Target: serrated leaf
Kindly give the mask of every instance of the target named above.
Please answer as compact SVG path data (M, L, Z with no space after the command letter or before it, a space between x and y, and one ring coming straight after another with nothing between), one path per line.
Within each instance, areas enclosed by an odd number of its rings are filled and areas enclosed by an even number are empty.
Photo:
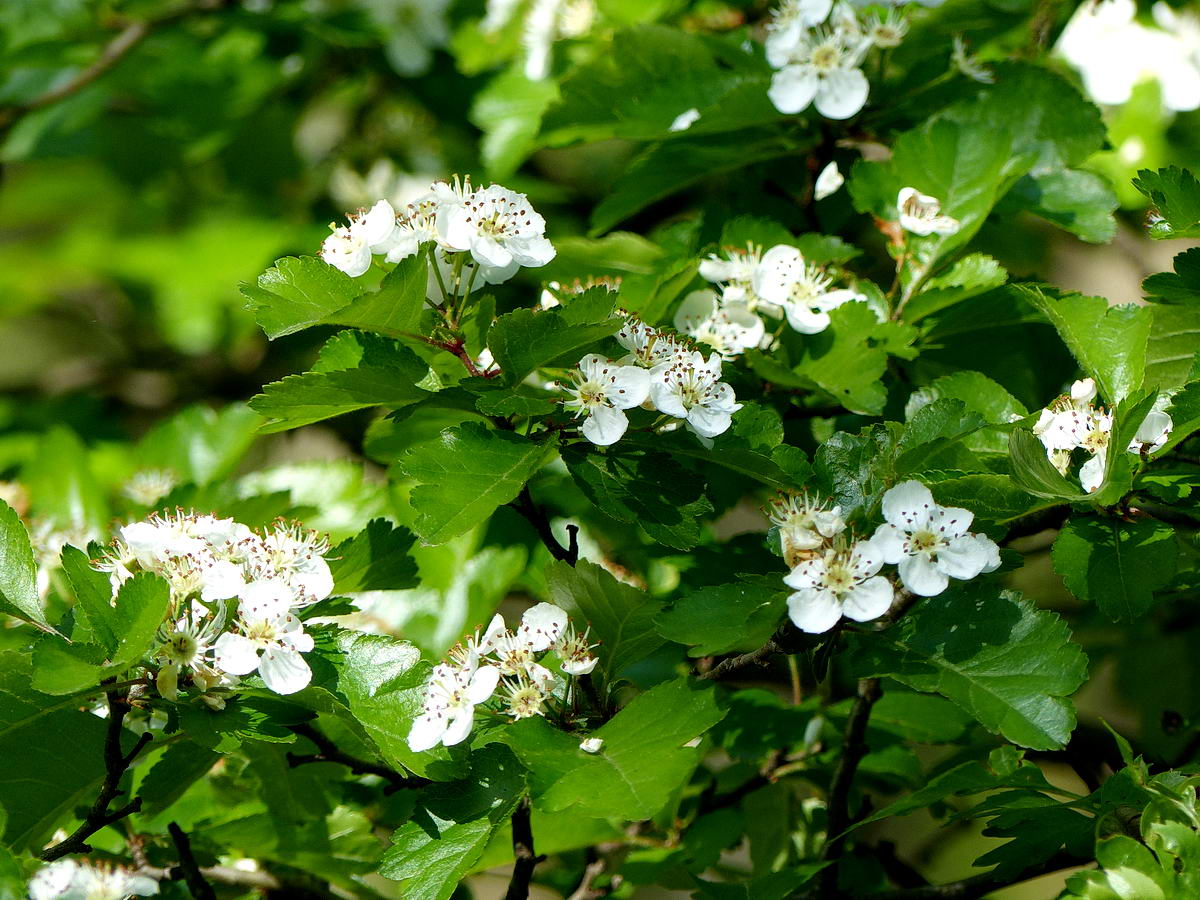
M659 614L656 620L659 632L669 640L689 646L689 655L695 657L716 655L736 650L749 650L762 646L774 633L786 609L786 590L771 590L759 584L736 583L701 588L678 599L671 608Z
M1086 493L1068 481L1048 460L1044 446L1031 432L1018 428L1009 435L1010 464L1013 481L1025 491L1035 496L1055 500L1079 501L1087 497Z
M426 295L429 277L427 260L423 253L419 252L400 261L385 275L376 291L359 294L346 304L333 310L321 320L322 324L340 325L387 335L394 335L417 331L421 313L426 307Z
M1186 305L1170 305L1156 304L1149 308L1152 316L1152 324L1149 333L1146 354L1145 387L1161 390L1177 388L1189 380L1200 348L1200 296L1195 301Z
M1037 749L1053 749L1066 744L1076 720L1069 696L1085 681L1088 661L1059 616L1036 608L1033 603L985 584L970 583L953 587L938 597L925 599L893 627L879 634L858 636L852 650L852 665L860 675L890 677L918 691L939 693L956 703L986 728L1019 745Z
M1132 621L1147 612L1152 605L1154 591L1169 583L1175 571L1178 551L1173 528L1165 523L1147 519L1127 521L1111 517L1075 516L1063 527L1055 541L1052 555L1054 566L1073 594L1082 600L1095 603L1113 621Z
M724 712L717 706L715 690L688 679L677 679L657 686L641 694L591 736L603 740L601 751L591 755L574 748L569 768L563 765L557 778L541 791L537 801L551 811L570 809L578 815L599 818L615 817L635 821L652 818L668 803L673 793L688 779L701 758L700 749L684 746L719 722ZM521 744L514 744L514 751L525 760ZM536 765L536 756L526 764Z
M139 783L136 792L143 802L139 815L146 819L152 818L164 811L188 790L194 782L203 777L221 757L213 751L190 741L169 745Z
M408 554L416 538L406 527L393 525L385 519L373 519L362 532L338 545L328 555L335 591L341 593L382 590L397 590L411 588L418 586L416 561Z
M519 309L499 317L490 328L488 336L489 347L502 371L501 377L507 386L517 385L536 369L552 365L574 366L589 348L619 330L624 319L611 315L616 298L602 287L561 309L541 310Z
M64 547L61 556L62 569L70 582L75 595L76 607L86 619L92 637L109 653L115 652L120 640L120 627L118 623L116 610L113 604L113 590L107 575L92 568L90 559L82 550L68 545Z
M1151 221L1147 231L1153 239L1200 238L1200 182L1191 171L1174 166L1153 171L1141 169L1133 185L1155 205L1157 214Z
M7 613L48 628L48 623L41 605L36 585L36 569L29 537L24 525L17 514L7 503L0 501L0 611Z
M353 278L315 257L284 257L259 276L255 285L244 283L239 287L259 325L272 340L323 322L332 313L348 305L362 290Z
M576 621L589 623L593 637L601 640L603 649L598 652L601 670L611 676L619 675L625 668L649 655L664 642L654 627L654 618L661 609L661 602L644 592L618 581L606 571L588 561L580 560L574 568L563 562L553 562L546 568L546 580L550 601L566 610Z
M903 308L902 317L905 322L914 323L925 317L1005 283L1008 276L1006 270L993 258L981 253L972 253L955 262L947 272L926 282L921 290Z
M418 482L411 492L411 502L418 515L412 527L426 544L438 544L481 524L500 506L515 499L527 481L553 455L554 447L508 432L493 431L481 424L468 423L446 430L436 439L417 445L400 457L396 464L398 471Z

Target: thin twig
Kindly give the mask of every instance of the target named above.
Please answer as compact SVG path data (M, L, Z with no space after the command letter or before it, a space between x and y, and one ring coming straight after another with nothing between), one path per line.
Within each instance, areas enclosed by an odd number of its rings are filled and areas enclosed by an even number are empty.
M308 740L318 748L318 753L303 755L287 752L287 760L292 767L319 762L329 762L346 766L355 774L371 774L379 776L389 783L383 792L390 794L402 789L414 789L430 784L430 780L416 776L409 776L383 765L358 758L343 752L326 736L312 726L303 723L288 727L292 732Z
M614 886L602 887L595 887L595 881L606 872L608 861L605 857L599 857L590 861L585 868L583 876L578 886L569 896L566 900L597 900L610 894Z
M179 857L179 868L191 894L197 900L216 900L215 892L202 873L193 854L188 836L175 821L168 824L168 831L176 847Z
M142 734L130 752L124 753L121 747L124 720L129 708L124 695L115 689L115 681L107 692L108 720L104 749L105 777L98 796L82 822L74 832L62 841L44 850L38 857L44 861L54 861L68 854L89 852L93 848L85 842L94 833L141 809L141 797L115 810L110 810L111 801L124 792L120 789L121 778L152 737L149 733Z
M579 555L578 538L578 525L568 524L566 528L568 535L568 547L563 547L554 534L545 511L534 503L527 484L521 491L517 499L509 504L530 522L544 545L556 560L567 562L569 566L575 567Z
M861 679L858 686L858 695L851 709L845 729L841 754L833 775L827 801L828 816L827 841L822 853L822 859L835 863L820 872L819 880L821 896L831 898L838 895L838 874L836 862L841 854L845 838L844 833L851 823L849 807L850 793L858 766L868 751L865 740L866 730L872 707L882 694L878 678Z
M781 652L781 648L773 638L760 648L737 656L726 659L708 671L699 674L698 678L714 680L719 679L731 672L752 664L762 664L767 657L777 652Z
M540 857L536 854L531 823L531 804L528 796L524 796L511 816L513 849L515 861L512 875L504 900L527 900L535 866L545 857Z

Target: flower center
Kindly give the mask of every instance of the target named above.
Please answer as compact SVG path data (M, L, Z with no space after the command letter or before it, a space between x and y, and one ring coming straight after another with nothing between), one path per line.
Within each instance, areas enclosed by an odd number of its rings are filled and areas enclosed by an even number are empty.
M922 530L913 533L909 541L910 548L913 553L926 553L934 551L941 543L939 536L933 532L928 530Z
M834 42L826 42L816 46L811 53L810 64L824 74L837 68L841 57L840 49Z

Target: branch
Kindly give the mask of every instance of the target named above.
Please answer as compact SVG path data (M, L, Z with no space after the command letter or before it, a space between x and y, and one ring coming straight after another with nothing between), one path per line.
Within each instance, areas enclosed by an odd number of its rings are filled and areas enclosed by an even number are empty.
M865 741L866 730L872 707L882 694L878 678L861 679L858 686L858 696L849 714L844 735L842 751L833 775L827 801L828 816L827 841L822 853L822 859L836 863L845 842L845 832L851 823L849 808L850 791L859 764L868 751ZM838 869L836 864L823 869L820 875L820 896L833 898L838 895Z
M177 849L180 861L179 866L189 890L195 900L216 900L215 892L200 870L191 848L190 841L187 835L176 822L171 822L168 826L168 831Z
M384 794L390 794L402 789L414 789L430 784L430 780L416 776L407 776L382 764L375 763L352 756L341 751L330 739L315 728L307 724L296 724L288 727L292 732L307 739L319 749L315 754L301 755L288 752L286 756L290 767L319 762L329 762L346 766L355 774L372 774L378 776L389 782Z
M1061 852L1048 860L1025 870L1015 879L1002 879L989 872L958 881L940 885L931 885L865 895L863 900L975 900L1001 888L1039 877L1066 868L1079 866L1089 861Z
M765 659L774 653L783 651L780 646L773 637L764 645L756 650L726 659L713 668L700 674L698 678L715 680L723 677L734 670L753 664L763 664Z
M116 810L110 810L111 802L123 792L119 785L124 774L152 737L149 733L142 734L128 755L121 750L122 723L129 708L124 695L114 689L115 683L110 685L106 694L108 709L108 725L105 738L104 757L106 774L98 796L82 822L74 832L62 841L44 850L38 857L44 861L54 861L68 854L90 852L93 848L85 842L94 833L141 809L141 798L136 798L128 804Z
M535 867L544 857L537 856L534 846L534 838L531 825L531 806L528 794L522 798L512 816L512 839L515 862L509 885L504 900L526 900Z
M198 872L207 882L257 890L268 896L273 896L276 891L281 896L291 896L296 899L321 898L325 900L345 900L342 896L334 892L316 879L307 877L281 877L264 870L245 870L227 866L198 867ZM182 865L163 867L142 866L135 873L159 881L176 881L185 879Z
M545 511L534 503L527 484L522 489L517 499L510 504L513 508L529 521L545 546L556 560L563 561L574 567L579 557L578 536L578 525L570 524L566 525L569 543L565 549L554 535Z

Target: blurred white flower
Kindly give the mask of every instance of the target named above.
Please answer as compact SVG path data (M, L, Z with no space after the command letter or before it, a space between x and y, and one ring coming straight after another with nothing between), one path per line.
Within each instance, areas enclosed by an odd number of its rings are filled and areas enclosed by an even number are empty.
M819 200L827 198L839 190L843 185L845 180L838 167L836 161L831 161L821 171L814 184L814 199Z
M960 230L961 225L958 219L941 214L941 204L937 198L923 194L912 187L904 187L899 192L897 199L897 206L899 213L899 223L903 229L920 236L927 236L934 233L945 236L953 235Z

